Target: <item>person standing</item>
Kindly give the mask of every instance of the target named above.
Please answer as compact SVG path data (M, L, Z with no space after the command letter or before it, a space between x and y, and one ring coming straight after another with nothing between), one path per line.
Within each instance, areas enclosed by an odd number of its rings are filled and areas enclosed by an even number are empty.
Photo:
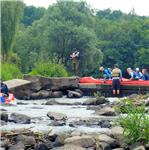
M79 50L78 52L75 48L74 50L76 50L70 55L70 59L71 58L73 62L73 66L74 74L77 75L78 75L79 71Z
M115 63L114 68L112 71L112 81L113 95L117 95L115 94L119 95L120 93L120 82L122 79L122 73L120 69L119 68L118 64L116 64Z

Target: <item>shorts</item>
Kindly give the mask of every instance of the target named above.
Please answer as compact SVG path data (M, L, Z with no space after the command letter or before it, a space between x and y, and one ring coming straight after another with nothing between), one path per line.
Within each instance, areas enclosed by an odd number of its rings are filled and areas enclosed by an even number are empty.
M118 79L113 79L112 82L112 86L113 90L120 90L120 80Z

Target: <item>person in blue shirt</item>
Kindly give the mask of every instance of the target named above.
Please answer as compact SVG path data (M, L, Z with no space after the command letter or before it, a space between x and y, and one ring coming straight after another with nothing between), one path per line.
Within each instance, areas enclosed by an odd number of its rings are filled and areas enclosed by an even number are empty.
M100 71L103 73L104 81L110 79L111 78L111 74L109 73L108 69L106 69L102 66L99 68L99 72Z
M135 70L135 74L136 78L141 79L143 74L139 71L139 68L136 68Z
M147 73L147 69L142 69L142 75L141 79L144 80L149 80L149 74Z
M135 70L134 72L131 68L127 68L127 71L130 76L130 80L139 80L139 78L135 72Z

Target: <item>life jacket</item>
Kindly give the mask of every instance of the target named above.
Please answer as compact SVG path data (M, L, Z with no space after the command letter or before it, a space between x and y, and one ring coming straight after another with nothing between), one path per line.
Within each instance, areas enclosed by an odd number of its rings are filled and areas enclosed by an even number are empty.
M118 68L114 68L116 69L113 69L112 74L112 78L115 77L120 77L120 73Z

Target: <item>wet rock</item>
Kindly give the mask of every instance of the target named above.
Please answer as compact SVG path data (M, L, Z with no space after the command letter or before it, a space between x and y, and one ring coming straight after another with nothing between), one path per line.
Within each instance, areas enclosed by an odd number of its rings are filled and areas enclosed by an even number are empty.
M0 113L0 119L3 121L8 122L8 114L6 113L2 113L4 112Z
M97 140L96 145L96 150L111 150L110 145L108 143L102 142L98 142Z
M17 105L28 105L28 103L18 102L17 101Z
M63 96L63 92L61 91L55 91L51 93L51 97L54 98L61 98Z
M96 138L100 141L98 142L104 142L109 144L111 148L112 147L114 148L119 145L117 141L109 136L108 136L104 134L100 134L102 135L98 135Z
M46 144L40 143L42 144L39 144L35 146L35 150L49 150L48 146Z
M95 145L95 140L92 136L84 135L82 136L76 136L65 139L64 143L67 144L71 144L80 146L84 148L86 148L91 147Z
M13 139L16 143L19 143L20 142L24 144L25 145L30 145L31 146L36 144L35 138L33 136L19 135Z
M64 150L86 150L86 148L81 147L81 146L69 144L65 144L67 145L63 145L65 146L61 149Z
M6 125L7 125L7 122L6 122L2 120L1 119L0 124L1 126Z
M111 116L115 116L116 114L115 115L115 110L113 108L109 107L105 107L101 108L101 109L96 111L95 114L100 115Z
M54 99L48 101L44 104L47 105L55 105L60 104Z
M30 96L31 99L38 99L51 97L51 91L41 90L38 92L33 92Z
M67 95L68 98L81 98L83 95L80 93L76 91L67 90L68 94Z
M31 122L31 118L26 115L17 113L12 113L10 116L10 120L16 123L25 124L30 124Z
M142 144L142 146L139 146L132 149L134 150L145 150L145 148Z
M102 120L100 124L101 128L110 128L111 126L111 124L109 120Z
M64 122L67 118L67 116L61 113L52 112L48 112L47 116L52 120L57 120L55 121L64 120Z
M57 121L53 120L49 125L50 126L62 126L66 125L66 122L62 120L63 121Z
M87 100L82 104L86 105L98 105L103 104L108 102L106 98L102 96L101 97L93 98L91 98Z
M25 145L21 142L20 142L16 144L11 146L9 150L25 150Z
M8 139L3 139L1 136L0 145L1 147L5 147L5 148L9 146L9 144L10 144Z

